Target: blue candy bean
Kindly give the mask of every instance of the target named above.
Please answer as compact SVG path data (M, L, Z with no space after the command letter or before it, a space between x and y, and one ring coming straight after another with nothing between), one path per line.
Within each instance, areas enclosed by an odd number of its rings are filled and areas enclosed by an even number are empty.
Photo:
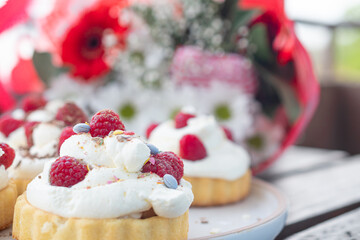
M163 178L165 186L171 189L177 189L178 185L177 181L173 176L169 174L165 174Z
M148 146L150 150L152 155L155 155L159 153L160 152L158 148L157 147L153 145L148 143L147 146Z
M90 131L90 126L84 123L80 123L76 124L73 128L73 131L76 133L86 133Z

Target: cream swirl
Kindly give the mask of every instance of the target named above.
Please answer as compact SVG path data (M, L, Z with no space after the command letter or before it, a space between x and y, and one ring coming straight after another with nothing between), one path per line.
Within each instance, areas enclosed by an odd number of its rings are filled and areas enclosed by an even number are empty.
M15 149L23 148L27 147L27 142L26 138L25 131L24 127L19 127L19 128L12 132L8 137L7 141L9 145Z
M65 105L66 102L65 102L61 100L55 100L48 102L43 109L36 110L30 113L27 117L27 121L28 121L49 122L55 119L58 109Z
M223 130L212 116L205 116L201 115L194 118L189 119L186 126L182 128L175 128L173 120L166 121L154 129L148 141L164 151L172 151L178 155L180 151L179 148L181 139L184 135L191 134L196 135L203 143L207 151L207 157L203 159L195 161L191 161L184 159L184 175L192 177L204 177L217 178L229 180L234 180L244 175L249 168L250 162L250 158L247 152L240 146L228 140Z
M90 218L107 218L140 217L141 213L152 208L157 215L168 218L178 217L187 211L193 200L193 196L190 183L182 179L177 189L170 189L165 186L161 177L153 173L140 173L141 168L150 157L150 151L146 144L138 137L123 134L106 136L105 139L99 138L92 138L90 134L84 134L73 135L62 144L60 154L74 157L83 161L88 165L90 170L84 180L69 188L50 185L49 176L52 161L46 164L43 172L28 185L27 192L27 199L34 206L49 212L65 217Z
M49 161L54 160L57 155L58 142L61 131L61 127L55 124L51 123L39 123L34 129L32 134L33 142L33 146L31 146L29 150L20 149L15 147L16 151L16 156L12 165L8 170L10 178L21 179L31 179L37 176L43 169L45 162ZM25 132L23 126L12 133L9 137L9 144L12 146L21 146L22 142L26 140Z
M45 158L47 157L56 155L57 151L58 143L60 135L62 131L61 127L55 124L49 123L40 123L34 128L32 136L33 142L33 146L30 148L29 153L33 156L35 156L39 158Z
M16 156L13 163L8 169L9 177L15 179L30 179L28 180L35 178L38 174L42 172L43 169L46 162L51 161L57 159L54 157L44 158L40 158L25 156L22 151L16 151Z
M4 189L8 184L8 180L9 181L7 173L5 169L5 166L1 165L0 166L0 190ZM4 153L4 152L0 147L0 158Z

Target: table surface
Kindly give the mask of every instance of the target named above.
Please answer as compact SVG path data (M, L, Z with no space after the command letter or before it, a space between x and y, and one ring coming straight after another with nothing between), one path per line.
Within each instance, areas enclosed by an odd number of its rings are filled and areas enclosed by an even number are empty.
M289 148L281 158L269 169L258 177L273 184L287 197L288 205L288 219L285 227L276 240L281 239L289 239L293 240L304 239L308 240L317 239L338 240L349 239L353 240L360 239L360 156L348 156L345 152L339 151L300 147L294 147ZM5 234L9 235L9 231L2 231L0 235Z
M285 228L276 239L289 239L293 240L304 239L308 240L317 239L343 240L349 239L353 240L360 239L360 155L356 156L348 156L345 152L301 147L291 147L287 151L270 169L259 177L271 183L284 193L288 200L288 217Z

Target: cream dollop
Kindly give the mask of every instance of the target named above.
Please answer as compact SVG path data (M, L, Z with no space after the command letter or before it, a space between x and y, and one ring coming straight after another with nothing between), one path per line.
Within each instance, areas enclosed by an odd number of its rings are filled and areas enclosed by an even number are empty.
M62 100L57 99L55 100L49 101L46 105L44 109L49 112L53 114L55 116L58 110L66 104L67 103Z
M60 126L52 123L39 123L34 129L32 134L33 140L33 146L31 146L29 150L22 149L15 147L16 155L13 164L9 167L8 171L11 178L18 179L32 179L42 172L45 162L53 160L57 157L58 145L59 138L62 130ZM9 142L10 146L18 146L23 140L20 139L25 138L25 142L26 140L24 130L18 129L12 133L13 137L9 136ZM17 139L13 136L18 136ZM16 131L20 131L17 134Z
M40 123L34 128L32 136L33 140L33 146L29 149L30 154L39 158L52 156L56 155L59 138L62 131L62 128L56 125L57 124L47 123Z
M27 147L27 142L26 138L25 131L24 127L20 127L11 133L10 134L8 137L7 141L9 145L15 149L18 149L22 147Z
M8 184L9 179L8 178L7 172L6 171L5 166L1 165L0 165L0 190L4 189ZM4 152L0 147L0 158L4 153Z
M178 217L187 211L193 200L193 196L190 183L182 179L179 186L176 190L167 188L163 183L162 178L153 173L143 173L139 171L150 156L150 151L146 144L138 136L120 135L111 135L103 138L94 138L85 133L72 136L63 143L60 152L61 156L68 155L84 161L91 169L83 181L69 188L53 186L49 184L49 174L52 162L47 163L43 172L28 185L27 192L27 199L34 206L49 212L65 217L90 218L109 218L140 217L141 213L152 208L157 215L168 218Z
M6 142L7 140L5 136L1 131L0 133L0 142Z
M13 164L7 169L8 171L9 177L15 179L24 179L29 180L34 178L40 173L41 173L43 169L46 162L51 161L56 159L56 157L41 158L31 157L24 155L22 151L16 151L16 155Z
M21 179L32 179L40 173L42 172L45 162L56 159L58 155L58 142L63 126L61 122L54 121L58 110L67 102L62 100L54 100L47 103L44 108L36 110L26 115L22 109L17 109L13 111L12 116L21 120L41 122L34 128L32 135L33 144L29 149L28 146L27 139L25 133L24 127L21 127L11 133L5 140L16 152L16 156L12 165L8 170L9 176L10 178ZM0 135L0 141L1 139L1 133Z
M250 158L247 152L240 146L235 144L227 139L223 130L217 123L214 117L201 115L194 118L189 119L186 126L182 128L175 128L173 120L166 121L155 128L151 134L149 141L163 151L172 151L177 154L179 154L180 141L183 136L189 134L196 135L203 143L207 151L207 157L203 159L195 161L191 161L184 159L184 175L192 177L206 177L230 180L234 180L244 175L249 168L250 164Z
M52 121L54 119L55 115L52 113L43 109L40 110L36 110L30 113L27 118L28 121L47 122Z
M43 109L36 110L30 113L27 117L27 121L28 121L49 122L55 119L58 109L62 107L67 102L65 102L61 100L52 100L47 103Z
M123 167L129 172L137 172L141 170L143 166L150 156L150 150L145 143L138 138L134 138L129 141L123 138L124 144L118 144L119 138L121 142L121 136L111 136L106 138L105 139L105 143L107 147L107 153L109 156L113 156L113 161L117 167Z

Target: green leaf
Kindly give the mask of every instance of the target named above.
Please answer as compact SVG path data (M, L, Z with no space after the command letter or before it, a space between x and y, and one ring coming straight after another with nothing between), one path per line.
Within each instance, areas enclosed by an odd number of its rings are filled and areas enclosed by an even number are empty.
M276 57L273 51L272 52L272 47L269 41L269 39L266 27L264 24L260 23L251 28L251 29L249 37L249 43L253 46L255 47L255 51L252 56L256 62L260 62L263 66L264 65L272 66L276 64Z
M265 68L261 67L262 66L257 65L258 72L262 77L264 79L267 81L276 88L278 92L285 109L288 118L291 123L295 122L299 116L301 112L301 109L297 98L296 93L292 87L288 84L286 80L283 79L278 76L273 74Z
M43 53L35 52L32 59L35 69L36 70L38 75L42 80L45 84L49 85L50 81L56 76L60 74L68 71L68 69L66 68L61 68L55 67L52 63L52 58L50 53L45 52Z
M262 75L259 74L257 80L258 78L259 85L261 86L258 90L256 94L256 100L260 103L261 103L263 113L269 117L269 118L273 118L276 111L282 103L281 97L280 97L277 89L268 81L264 79Z
M257 11L255 10L243 10L238 7L238 1L236 0L226 0L223 4L221 11L221 15L223 19L226 19L230 24L229 29L226 29L226 31L224 35L224 39L226 40L223 45L223 49L228 52L232 52L236 51L237 48L236 43L236 38L238 34L238 29L242 26L247 26L254 15Z
M249 44L250 48L255 48L255 51L248 56L253 60L253 61L267 69L268 71L273 73L274 75L278 75L281 79L292 80L295 74L293 62L289 61L287 64L283 65L278 64L276 53L273 50L270 38L269 38L266 26L262 22L252 27L250 31L249 41L250 45Z

